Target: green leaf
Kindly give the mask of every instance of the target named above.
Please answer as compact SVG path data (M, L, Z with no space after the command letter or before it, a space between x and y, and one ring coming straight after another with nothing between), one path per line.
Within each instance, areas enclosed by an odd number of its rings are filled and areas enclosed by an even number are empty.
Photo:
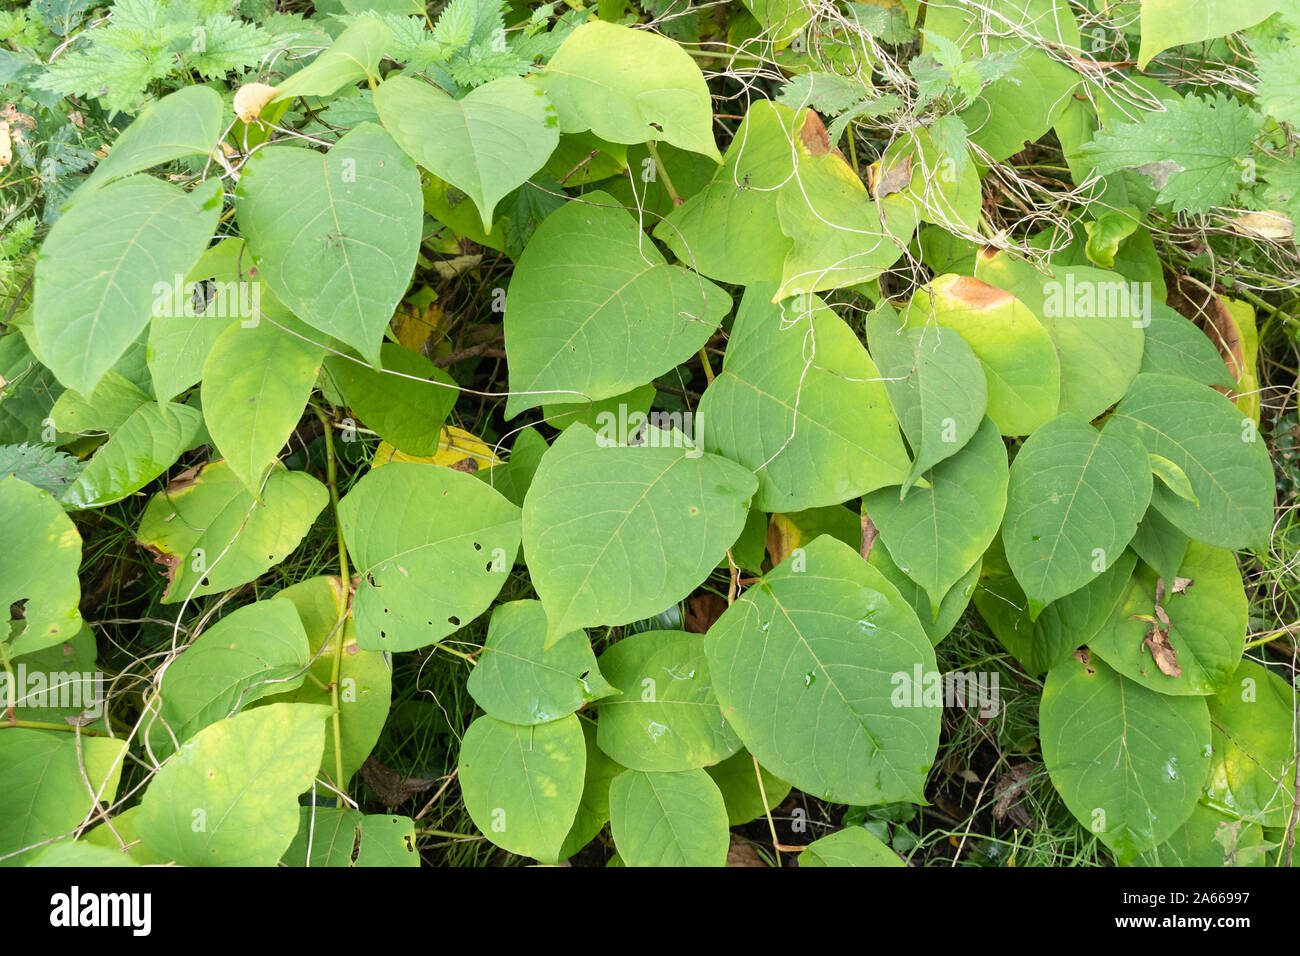
M491 231L497 203L542 167L560 140L555 110L542 92L517 76L504 77L485 84L456 100L435 86L397 75L380 84L373 97L380 119L399 145L421 166L466 193L480 211L484 231Z
M817 297L802 296L776 306L770 303L775 284L761 283L746 289L732 330L722 370L706 390L698 409L704 424L704 447L743 465L758 476L758 490L754 505L763 511L790 512L838 503L903 479L908 463L878 370L851 328Z
M453 468L409 462L394 462L368 472L341 501L338 516L360 579L353 605L359 647L370 650L408 650L434 644L484 611L504 586L518 550L520 538L520 510L485 483Z
M484 715L472 722L462 739L458 767L459 781L466 808L476 825L490 841L506 850L547 863L557 862L563 842L575 818L583 792L587 750L579 719L571 714L558 720L533 726L512 725Z
M1175 464L1162 456L1151 454L1149 458L1153 475L1161 480L1167 489L1176 495L1195 504L1200 505L1185 473Z
M611 829L619 855L627 866L720 867L725 865L730 838L725 804L721 793L705 771L697 769L670 773L627 770L615 777L610 786Z
M539 601L516 601L498 605L493 611L484 648L466 684L475 701L491 716L509 723L528 725L549 722L576 711L587 703L618 692L601 673L586 634L578 630L565 635L549 649L544 649L547 627L546 613Z
M628 392L595 402L571 404L544 404L543 413L546 424L558 431L562 431L575 421L579 421L594 431L608 430L616 433L621 418L629 440L637 433L644 415L644 423L650 424L650 410L658 392L652 382L638 387Z
M70 388L60 395L50 410L50 416L59 431L80 434L103 434L116 432L140 408L151 401L149 393L113 369L104 375L91 393L84 397Z
M887 546L872 547L868 560L899 592L916 614L932 645L937 646L951 632L966 610L980 580L982 561L978 559L941 599L937 615L932 606L930 596L895 564Z
M135 537L167 570L168 585L160 601L165 604L220 592L252 580L283 560L297 547L328 500L327 489L308 474L276 468L265 482L261 504L252 496L225 461L215 461L178 477L149 501Z
M260 321L251 329L241 323L230 326L215 342L203 366L202 402L204 420L211 438L230 466L253 495L261 494L262 481L301 418L316 381L325 349L311 340L313 332L288 315L276 318L286 329L270 321Z
M1125 863L1168 839L1190 815L1210 771L1210 719L1203 697L1167 697L1127 680L1094 657L1086 664L1072 656L1048 673L1040 708L1040 737L1044 760L1053 784L1072 813Z
M900 867L906 864L887 846L861 826L853 826L838 831L821 838L808 845L798 856L799 868L816 867Z
M1138 68L1143 71L1156 55L1174 46L1197 43L1236 32L1264 20L1278 9L1278 0L1198 0L1193 7L1182 0L1141 0L1141 44L1138 56Z
M57 498L74 482L85 467L82 462L50 445L24 443L19 445L0 445L0 478L15 477L48 493Z
M724 720L712 690L702 637L681 631L657 630L626 636L599 657L603 674L620 693L601 702L597 707L597 741L601 750L624 767L645 771L677 771L697 769L714 764L734 754L742 746L734 731Z
M0 606L8 609L8 623L3 638L7 657L35 652L75 636L84 624L78 609L81 594L78 573L81 561L81 538L76 527L50 494L14 477L0 478L0 513L6 517L0 528Z
M688 447L667 447L680 433L667 433L652 446L610 447L587 427L576 423L565 430L543 457L523 505L523 545L532 582L547 612L549 643L573 629L591 625L622 625L651 616L684 597L708 577L740 534L757 481L746 469L728 460Z
M685 150L698 152L721 162L712 134L713 113L711 97L700 69L680 45L655 34L601 21L591 21L571 32L539 78L559 117L561 132L574 133L589 129L601 138L616 143L633 144L660 139Z
M966 341L984 368L987 386L987 413L1004 435L1026 435L1057 415L1061 387L1060 366L1052 340L1040 322L1025 305L1009 293L974 278L949 274L937 278L913 297L905 314L905 326L917 328L933 323L953 329Z
M114 850L80 841L59 843L43 849L26 865L35 867L86 868L115 867L131 867L139 865L128 856Z
M382 335L411 279L422 230L422 200L416 166L380 126L364 122L342 137L327 153L276 144L258 151L247 164L236 191L237 217L261 277L280 300L306 323L356 348L372 364L378 365Z
M219 94L207 86L187 86L152 103L116 138L107 157L100 162L72 199L77 201L110 182L186 156L207 154L216 148L222 133L222 102Z
M1296 753L1295 689L1273 671L1247 659L1241 660L1235 674L1209 702L1213 749L1212 768L1204 799L1210 806L1249 822L1273 827L1287 826L1295 804Z
M98 507L115 502L138 490L158 477L175 462L186 449L192 447L202 425L202 416L198 410L180 404L148 402L136 409L97 452L75 482L63 494L61 501L71 509Z
M334 42L309 65L293 74L280 84L273 103L298 96L313 96L328 97L346 86L365 80L373 83L379 79L379 64L393 39L392 31L380 18L372 16L359 17L343 31Z
M378 814L364 814L352 808L302 807L300 811L300 829L281 861L286 867L419 867L420 859L415 847L414 821L407 817Z
M987 418L963 449L936 465L928 475L930 488L914 488L902 502L890 487L865 496L863 506L879 531L880 538L899 570L923 587L929 597L927 613L918 617L935 619L947 592L971 570L997 534L1007 504L1008 478L1005 447L995 425Z
M1204 385L1232 387L1233 381L1226 364L1208 336L1192 322L1162 303L1152 302L1151 307L1151 323L1145 331L1145 340L1141 371L1184 377Z
M159 286L171 287L174 276L186 274L210 239L221 207L206 184L191 194L147 176L139 175L115 182L86 197L60 216L42 246L35 277L34 326L42 360L64 384L87 396L146 327ZM211 182L219 194L219 182Z
M332 708L316 705L276 703L253 709L208 726L163 765L146 788L137 822L138 831L149 849L184 866L273 866L287 850L298 830L298 796L311 787L320 762L325 722Z
M163 669L159 693L158 723L150 729L168 753L175 750L203 728L228 717L266 696L301 686L309 659L308 638L295 610L286 602L258 601L235 610L203 632Z
M1167 841L1137 857L1133 864L1143 866L1192 867L1266 866L1267 847L1263 846L1263 830L1257 825L1247 823L1198 802L1192 814Z
M1147 452L1169 459L1186 474L1198 505L1158 485L1153 490L1152 505L1176 526L1195 539L1224 548L1252 546L1267 540L1273 519L1273 477L1268 452L1253 423L1231 401L1207 386L1167 375L1145 373L1139 376L1115 412L1115 417L1134 421Z
M1092 650L1125 677L1160 693L1175 695L1210 695L1227 685L1242 655L1247 627L1247 602L1236 560L1231 552L1192 541L1176 574L1191 581L1183 593L1177 593L1175 579L1165 579L1163 600L1157 602L1157 573L1145 565L1139 566L1103 627L1088 642ZM1160 670L1143 640L1154 626L1150 620L1139 620L1138 615L1159 620L1154 608L1158 602L1169 618L1168 638L1182 675L1171 677Z
M980 427L987 404L987 386L982 366L961 335L941 326L919 329L900 329L897 314L891 307L883 306L867 316L866 329L873 358L881 373L887 394L914 455L913 463L899 490L904 497L917 478L965 446Z
M715 765L704 768L722 793L727 810L728 826L739 826L757 819L783 802L790 792L791 786L759 766L757 773L754 757L744 748ZM760 774L762 779L761 788L759 781Z
M1300 52L1293 43L1271 49L1263 49L1255 52L1258 68L1259 81L1257 85L1256 105L1276 120L1290 124L1293 128L1300 125L1300 80Z
M1167 581L1173 581L1183 560L1190 542L1189 537L1177 528L1155 508L1149 507L1129 547L1149 566Z
M646 383L690 358L704 346L731 305L730 297L718 287L683 268L670 265L641 232L631 214L615 207L607 193L593 192L560 208L542 223L517 264L507 293L505 323L511 394L506 405L507 418L545 402L574 403L610 398Z
M363 423L400 451L416 456L432 456L438 451L443 426L458 397L458 391L452 378L419 353L393 343L385 343L381 348L382 370L373 369L350 356L334 354L325 357L325 367L347 404Z
M312 680L307 680L295 691L270 695L287 702L328 704L334 699L329 687L335 679L333 668L336 655L339 668L337 678L340 685L338 723L343 782L349 780L372 752L388 717L392 698L392 672L382 653L358 648L351 613L339 622L344 598L339 577L318 576L295 584L277 593L274 598L292 602L308 638ZM334 744L335 726L333 720L326 725L322 770L332 780L337 774Z
M710 629L705 642L710 674L723 714L762 765L800 789L832 801L863 805L918 799L937 748L940 716L938 707L911 707L911 694L897 707L898 675L909 682L915 672L935 672L934 652L910 607L883 576L846 545L824 535L807 546L801 560L788 559L738 599Z
M28 863L41 852L37 845L71 832L94 810L96 797L109 804L115 800L127 741L97 737L76 737L72 734L11 727L0 733L0 855L8 867Z
M1057 266L1051 275L1043 275L1030 263L1012 259L1005 253L978 256L975 272L979 278L1013 295L1038 318L1050 336L1059 360L1061 386L1058 410L1092 420L1121 399L1141 368L1144 346L1144 327L1149 323L1151 291L1112 273L1081 266Z
M596 727L591 721L581 720L586 746L586 762L585 777L581 801L572 826L560 851L560 859L568 859L592 841L609 821L609 789L612 779L624 769L604 754L598 747L596 741Z
M1152 178L1158 203L1171 205L1174 212L1204 212L1215 206L1227 204L1243 181L1239 162L1248 157L1262 121L1258 114L1237 100L1220 93L1203 98L1193 95L1165 104L1162 111L1145 113L1140 121L1121 123L1099 134L1083 150L1102 173L1135 168Z
M1099 430L1071 413L1048 422L1027 439L1011 465L1005 521L1002 536L1010 566L1029 600L1031 617L1037 617L1037 609L1084 586L1112 565L1132 538L1152 496L1152 480L1148 460L1131 427L1122 421L1111 422Z

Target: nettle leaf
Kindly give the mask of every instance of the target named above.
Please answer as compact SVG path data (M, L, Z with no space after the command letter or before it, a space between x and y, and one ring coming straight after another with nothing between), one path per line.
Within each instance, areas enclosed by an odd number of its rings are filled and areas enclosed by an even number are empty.
M1083 150L1102 174L1134 168L1150 176L1157 190L1157 202L1170 204L1174 212L1205 212L1215 206L1227 204L1242 183L1241 161L1248 157L1262 121L1260 115L1235 99L1220 93L1202 98L1191 94L1179 101L1165 103L1163 111L1146 113L1140 121L1117 124L1114 128L1100 133Z
M291 867L418 867L421 859L415 848L414 821L407 817L363 813L348 807L301 807L299 831L280 862Z
M31 653L72 638L84 626L78 607L81 595L78 574L81 561L81 538L74 524L51 494L14 477L0 478L0 513L6 516L0 527L0 606L8 609L8 623L3 638L7 657Z
M8 866L25 865L44 850L43 843L70 833L94 810L96 797L110 804L115 800L127 741L120 739L107 739L9 726L0 735L0 853Z
M1245 658L1217 695L1208 699L1214 752L1205 798L1211 806L1257 825L1286 827L1295 803L1296 743L1294 689L1273 671Z
M586 744L578 717L571 714L555 721L529 726L509 724L489 716L478 717L467 729L461 744L458 768L459 782L467 811L482 833L498 847L548 863L557 863L562 846L578 811L583 792L586 766Z
M997 533L1008 501L1008 472L1006 450L996 426L987 417L976 434L960 451L936 465L928 474L929 488L914 487L902 502L890 487L866 496L862 505L879 530L880 538L897 568L923 588L929 597L926 614L918 614L922 621L936 619L946 594L971 571Z
M1052 340L1035 315L1025 305L1008 292L971 277L949 274L937 278L913 297L904 315L906 327L920 328L933 323L953 329L967 342L985 370L987 390L986 412L1004 435L1026 435L1057 415L1060 392L1060 365Z
M467 194L479 210L484 230L491 231L497 203L543 166L559 142L559 133L555 110L543 93L520 77L504 77L483 85L457 100L436 87L408 77L395 76L380 84L373 97L380 119L399 145L420 165Z
M1191 541L1175 578L1160 580L1156 572L1144 564L1138 568L1104 626L1088 642L1093 651L1127 678L1163 694L1212 695L1229 682L1244 650L1247 621L1247 601L1235 556L1229 551ZM1167 642L1172 648L1175 674L1169 674L1158 663L1146 639L1155 626L1167 629ZM1180 590L1178 579L1191 580ZM1154 610L1158 604L1169 622Z
M1012 294L1038 318L1052 339L1060 366L1061 388L1058 409L1062 413L1075 413L1091 421L1124 396L1141 367L1144 349L1144 327L1150 322L1151 291L1114 273L1080 266L1054 266L1051 276L1042 274L1030 263L1013 259L1001 252L977 257L976 276Z
M615 446L578 422L566 429L542 458L523 505L523 544L530 575L548 616L548 643L580 626L627 624L651 616L684 597L709 576L741 533L757 483L750 471L728 460L685 445L678 432L650 431L666 436L647 446Z
M598 704L597 742L601 750L624 767L645 771L679 771L697 769L714 764L739 751L741 744L733 729L724 720L712 690L702 637L681 631L657 630L625 637L600 656L601 671L620 693Z
M1230 387L1234 384L1226 364L1209 337L1192 322L1163 303L1151 302L1151 324L1145 329L1145 342L1140 371L1184 377L1204 385Z
M436 643L484 611L504 586L520 543L520 510L484 482L452 468L407 462L395 462L368 472L339 503L339 518L348 548L361 578L353 604L359 647L371 650L409 650Z
M798 862L799 868L818 867L901 867L906 865L891 849L861 826L851 826L814 841L800 852Z
M186 449L192 447L202 425L202 414L197 410L181 404L148 402L138 407L114 432L108 441L95 454L74 484L65 491L61 499L68 508L86 508L102 506L117 501L138 490L158 477L175 462Z
M1236 32L1264 20L1278 9L1278 0L1199 0L1193 9L1179 0L1141 0L1141 44L1138 57L1138 68L1143 71L1156 55L1174 46L1197 43Z
M136 119L113 142L112 150L96 167L72 199L76 201L111 181L187 156L207 154L216 147L221 137L223 108L220 95L213 89L205 86L188 86L161 98L140 112Z
M739 598L710 629L705 642L710 674L724 716L762 765L799 788L829 800L861 805L918 800L937 748L940 718L939 707L915 705L921 690L909 686L923 674L936 673L934 652L913 611L893 587L849 546L823 535L806 547L802 556L787 560Z
M309 658L307 636L293 606L287 602L259 601L233 611L199 635L162 672L159 694L158 722L151 727L155 748L161 745L170 753L200 730L243 709L258 699L301 685Z
M59 450L53 445L23 443L18 445L0 445L0 478L14 477L49 493L57 498L74 482L85 467L78 459Z
M484 648L466 684L475 701L493 718L520 725L546 723L577 711L587 703L619 692L602 674L585 633L579 630L565 635L549 649L544 647L547 630L547 616L539 601L516 601L498 605L493 611Z
M706 390L697 411L704 424L704 447L743 465L759 477L754 506L764 511L789 512L838 503L903 479L908 463L878 370L850 327L817 297L801 296L780 305L770 304L775 284L763 283L748 287L738 310L721 372Z
M1048 604L1035 619L1031 619L1028 600L1007 563L999 537L984 556L979 583L973 597L973 603L994 636L1030 674L1040 675L1063 663L1076 648L1087 644L1106 623L1131 580L1137 559L1133 551L1125 551L1109 568L1083 587Z
M325 721L332 709L321 705L275 703L250 710L206 727L163 765L146 789L137 821L138 832L150 850L185 866L274 866L291 844L298 828L298 796L311 787L321 758ZM201 818L203 827L193 825Z
M1210 771L1211 736L1209 714L1204 697L1165 697L1125 678L1094 657L1087 664L1072 656L1048 673L1040 708L1040 737L1044 760L1053 784L1073 814L1125 863L1168 839L1191 814Z
M675 772L646 772L627 770L615 777L610 786L610 822L615 845L625 865L635 867L689 866L694 867L720 867L725 865L730 840L726 808L721 792L703 769Z
M277 593L275 599L293 603L307 636L312 679L306 680L296 690L268 695L273 700L282 699L286 702L332 704L329 686L336 678L332 668L337 655L339 670L337 676L341 688L337 721L343 782L349 780L374 748L389 714L392 694L392 673L381 652L359 649L351 613L342 618L346 602L339 577L319 576L297 583ZM326 724L322 771L332 779L340 772L335 764L335 719Z
M327 153L276 144L258 151L247 164L236 191L237 217L261 277L280 300L304 322L354 347L372 364L378 365L383 334L412 276L422 231L422 202L418 173L413 162L380 126L364 122L342 137Z
M330 354L323 364L346 403L362 422L395 447L408 454L418 456L434 455L439 449L444 424L459 394L452 378L419 353L393 343L385 343L381 348L382 369L373 369L348 355Z
M168 583L160 602L166 604L226 590L254 579L284 559L297 547L328 500L328 492L320 482L304 472L289 472L280 467L273 469L263 486L261 501L256 500L224 460L219 460L180 475L149 501L137 530L136 539L165 566Z
M312 340L321 336L289 315L279 315L274 321L259 321L251 329L240 322L229 327L214 344L204 364L201 392L204 419L210 436L228 464L254 495L260 495L263 479L285 445L303 413L314 386L326 349Z
M1011 466L1003 538L1009 563L1030 602L1031 618L1048 603L1086 585L1115 561L1132 538L1152 495L1152 479L1147 457L1130 424L1113 420L1100 430L1070 413L1045 424L1026 440Z
M318 55L312 63L293 74L280 84L273 102L300 96L328 97L344 87L363 80L374 82L379 79L379 64L393 39L392 31L379 17L368 16L357 19L345 29L329 47Z
M891 404L913 452L913 465L900 486L900 496L905 496L918 477L965 446L981 425L987 405L987 386L983 369L969 345L955 331L939 326L912 329L900 328L897 313L885 304L867 316L866 329L871 353L882 377Z
M732 756L711 766L704 768L722 793L727 810L729 826L739 826L759 818L783 802L790 793L791 786L759 766L751 754L743 748Z
M600 138L616 143L632 144L661 139L685 150L701 153L722 162L712 135L713 114L711 96L698 66L679 45L663 37L603 21L591 21L571 32L538 79L554 105L564 134L591 129Z
M635 219L603 192L590 192L547 217L518 261L506 296L505 331L511 391L506 408L507 418L543 403L584 403L616 396L664 374L702 349L732 305L730 297L719 287L681 267L669 264L636 225Z
M1231 401L1210 388L1182 378L1146 372L1138 377L1114 414L1137 424L1139 435L1148 452L1168 459L1186 474L1198 505L1157 484L1152 495L1152 504L1178 528L1199 541L1225 548L1251 547L1266 540L1273 521L1273 475L1268 452L1253 423Z
M172 185L142 174L110 184L84 198L59 217L42 246L35 273L34 328L42 360L64 384L87 396L148 325L158 285L170 287L175 276L185 276L210 239L220 211L220 183L214 179L188 194Z

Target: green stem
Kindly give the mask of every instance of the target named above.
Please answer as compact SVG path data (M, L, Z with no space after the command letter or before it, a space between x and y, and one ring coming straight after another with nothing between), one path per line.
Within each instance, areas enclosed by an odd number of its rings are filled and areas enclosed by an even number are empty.
M105 737L109 736L108 732L83 728L79 728L73 725L34 721L21 720L10 718L0 723L0 729L7 727L57 731L73 733L78 731L85 736Z
M652 140L647 142L648 151L654 161L658 174L661 178L672 202L674 208L682 205L683 201L678 194L664 165L657 151L657 143Z
M316 409L316 413L323 424L327 461L327 483L336 529L341 584L338 616L334 631L334 643L330 687L331 699L334 709L332 720L336 785L342 790L346 788L348 782L343 779L340 703L340 678L343 647L344 622L348 612L350 581L346 544L339 515L339 497L337 483L337 466L333 441L333 423L323 411Z

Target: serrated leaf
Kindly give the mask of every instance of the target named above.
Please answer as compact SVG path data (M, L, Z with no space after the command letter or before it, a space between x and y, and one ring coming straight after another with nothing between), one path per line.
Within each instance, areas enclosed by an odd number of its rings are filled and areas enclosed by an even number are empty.
M297 547L328 500L328 493L322 484L305 473L274 468L263 487L261 504L256 500L225 461L219 460L178 477L149 501L135 537L166 569L168 584L160 601L165 604L223 591L247 582L273 567Z
M261 276L277 297L304 322L356 348L372 364L378 364L382 335L411 279L422 230L422 203L416 166L381 127L367 122L352 129L325 154L307 149L275 145L259 150L245 167L236 192L237 217Z
M15 477L58 498L76 479L85 466L79 460L60 451L52 445L0 445L0 479Z
M712 690L702 638L681 631L657 630L625 637L605 651L599 659L606 678L621 693L601 701L597 707L597 739L600 749L623 767L645 771L678 771L698 769L725 759L740 749L740 740L724 720Z
M543 222L518 262L507 293L505 327L511 393L506 406L507 418L542 403L585 403L622 394L672 369L703 348L732 302L722 289L681 267L671 266L639 230L632 215L618 208L607 194L593 191L559 209Z
M503 849L547 863L555 863L580 805L583 790L586 764L586 743L577 717L571 714L558 720L533 726L512 725L488 716L478 717L463 735L458 766L459 780L467 812L486 837Z
M618 852L626 866L666 866L719 867L725 864L729 840L727 814L721 792L705 772L699 769L670 773L626 770L614 778L610 786L611 829Z
M687 447L643 446L610 447L588 428L577 422L562 433L542 458L523 505L523 546L532 581L547 612L549 642L576 628L600 624L627 624L652 615L686 596L713 571L740 533L757 483L752 474L734 462Z
M1086 664L1072 656L1048 673L1040 708L1040 735L1043 757L1053 784L1072 813L1125 863L1168 839L1191 814L1210 771L1210 719L1203 697L1167 697L1125 679L1095 657Z
M367 472L339 504L339 519L360 579L353 605L359 647L370 650L408 650L432 644L451 634L486 609L504 585L518 550L520 537L520 510L483 482L454 469L424 464L397 462Z
M1152 496L1152 480L1148 460L1132 429L1123 422L1111 422L1099 431L1083 419L1067 413L1042 426L1024 443L1011 467L1002 537L1010 566L1031 603L1031 617L1037 617L1037 609L1084 586L1111 566L1132 538Z
M519 77L502 77L473 90L456 100L438 88L405 76L386 79L375 92L374 103L381 120L397 142L419 165L466 193L479 209L484 230L491 232L495 209L499 201L541 168L557 145L559 134L555 111L543 93Z
M710 629L705 644L711 678L724 716L763 766L802 790L833 801L864 805L917 799L937 749L940 715L937 707L913 707L910 693L899 707L894 701L900 685L893 675L935 671L934 652L912 610L888 581L848 546L824 535L805 547L806 569L787 560L741 596Z
M755 506L765 511L790 512L841 502L903 479L907 460L878 370L850 327L814 295L772 306L773 283L760 283L746 289L732 330L722 370L706 390L697 412L704 422L704 448L744 465L759 477Z
M325 721L332 708L316 705L278 703L256 708L213 724L200 731L179 753L171 757L151 780L143 798L136 826L146 845L155 852L185 866L273 866L289 847L298 828L298 796L311 786L320 761ZM201 812L204 827L193 826Z

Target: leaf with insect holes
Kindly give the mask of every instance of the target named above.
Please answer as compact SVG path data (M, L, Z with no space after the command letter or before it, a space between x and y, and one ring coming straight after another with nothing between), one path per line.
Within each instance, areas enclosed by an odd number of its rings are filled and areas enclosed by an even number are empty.
M84 625L78 609L81 594L78 573L81 560L81 538L75 525L51 495L15 477L0 478L0 512L6 516L0 532L0 605L10 610L4 638L6 657L34 652L72 638Z
M523 504L523 544L532 582L548 614L548 645L573 629L587 626L628 624L655 614L684 597L709 576L741 533L757 482L752 474L736 463L686 445L679 432L665 433L658 446L610 446L583 424L569 425L542 458Z
M148 402L137 408L96 452L78 478L62 495L61 500L70 509L97 507L118 501L154 480L175 463L182 453L193 445L202 423L202 416L198 410L181 404Z
M353 605L359 647L370 650L410 650L436 643L485 610L504 586L518 550L520 538L520 510L483 481L451 468L407 462L395 462L367 472L340 502L339 517L346 543L360 577Z
M422 204L419 175L413 162L378 124L362 123L343 136L326 152L274 144L258 151L245 166L236 191L236 216L261 277L280 301L304 322L356 348L370 362L377 365L383 334L412 277L422 232Z
M405 76L387 78L373 94L378 116L397 142L418 164L467 194L480 212L484 231L491 231L497 203L544 165L560 139L555 111L543 93L519 77L503 77L474 89L458 100L436 87Z

